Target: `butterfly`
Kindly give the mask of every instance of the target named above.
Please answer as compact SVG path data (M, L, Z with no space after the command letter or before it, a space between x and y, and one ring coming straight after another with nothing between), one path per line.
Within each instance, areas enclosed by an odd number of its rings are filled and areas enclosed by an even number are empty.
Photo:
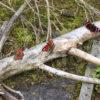
M92 32L96 33L99 32L100 32L100 29L93 24L89 21L85 21L84 25L85 25L86 28Z
M53 50L54 46L54 43L52 39L48 40L47 44L43 47L42 51L45 52L43 51L47 52Z
M15 55L14 58L15 60L19 60L23 59L24 54L24 50L26 49L23 48L21 48L17 50Z

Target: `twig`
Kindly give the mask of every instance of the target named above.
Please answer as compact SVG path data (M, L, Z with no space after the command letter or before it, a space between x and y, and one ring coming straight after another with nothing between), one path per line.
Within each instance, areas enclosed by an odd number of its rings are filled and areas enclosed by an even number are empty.
M34 0L37 12L37 14L39 22L39 26L42 31L43 34L44 32L42 28L42 25L40 17L40 13L39 8L37 2L39 1L35 0Z
M16 91L3 84L0 84L0 95L6 100L24 100L24 97L20 91Z
M0 30L0 32L3 32L1 33L0 34L3 34L3 37L1 38L0 45L0 53L2 49L5 42L6 42L7 38L9 35L9 31L12 26L14 22L20 15L26 7L27 5L27 3L25 1L21 6L11 18L7 23L5 26L6 27L2 30ZM30 0L29 1L30 3Z
M62 29L66 29L63 25L59 20L54 12L51 11L53 16L54 16L56 20L62 28Z
M36 43L39 43L39 37L36 31L37 30L35 26L33 26L33 24L29 21L22 15L20 16L21 20L22 20L26 21L23 23L27 22L32 28L36 37ZM17 12L13 9L12 11L12 8L11 8L8 6L4 4L2 5L2 3L0 3L0 4L5 7L11 11L15 13ZM5 25L2 25L2 27L5 27L6 23Z
M85 60L97 65L100 65L100 59L94 56L83 51L76 48L72 48L69 50L69 54L79 57Z
M49 41L47 40L52 37L51 32L51 23L50 18L50 14L49 1L47 0L45 0L47 8L47 14L48 22L48 26L47 39L45 40Z
M5 7L13 12L15 12L14 9L13 9L1 2L0 1L0 5L4 6Z
M100 16L100 11L89 4L83 0L75 0L79 5L79 3L83 5L80 5L84 7L83 9L87 9L88 11L93 13L97 15L96 16L100 17L98 16ZM91 15L91 14L90 13L90 15Z

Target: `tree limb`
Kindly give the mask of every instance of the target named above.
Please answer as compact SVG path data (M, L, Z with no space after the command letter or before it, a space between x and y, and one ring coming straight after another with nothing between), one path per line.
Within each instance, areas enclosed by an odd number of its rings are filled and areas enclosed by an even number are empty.
M24 100L24 96L23 95L20 91L16 91L3 84L0 84L0 97L1 95L4 99L2 100ZM0 98L0 100L1 100L1 99Z
M75 80L89 83L100 84L100 80L95 78L90 78L88 77L75 75L67 72L65 72L61 70L56 69L46 65L42 64L38 66L40 67L39 68L52 73L59 76L71 79Z
M76 48L72 48L69 50L69 54L77 56L85 60L97 65L100 65L100 59L94 56L83 51Z
M43 52L41 51L45 44L46 43L38 45L36 47L28 49L24 51L24 58L21 60L13 60L14 56L2 59L1 61L0 59L0 80L6 79L7 78L13 75L20 73L24 71L31 70L34 68L38 68L41 67L37 64L40 62L40 63L44 63L48 61L59 57L66 56L66 50L70 51L72 47L72 50L78 50L74 47L77 47L77 43L78 44L85 42L85 41L97 36L99 36L100 34L93 35L93 34L84 27L80 27L82 28L79 28L75 30L64 35L54 39L55 47L53 51L54 52L50 54L47 52ZM89 60L84 58L83 56L87 56L85 55L81 55L82 52L79 50L77 51L80 51L80 56L78 56L85 59L86 60L90 61ZM100 26L100 21L99 21L95 23L99 28ZM90 57L90 55L87 55L88 56ZM94 59L96 62L95 58ZM96 59L98 60L97 57ZM97 64L99 63L94 63Z
M0 42L0 53L1 51L3 46L9 35L9 31L11 28L14 22L20 15L26 7L27 5L27 3L25 1L21 6L11 18L8 22L7 20L7 24L6 22L5 27L0 29L0 34L4 34L3 35ZM27 1L30 2L32 0Z

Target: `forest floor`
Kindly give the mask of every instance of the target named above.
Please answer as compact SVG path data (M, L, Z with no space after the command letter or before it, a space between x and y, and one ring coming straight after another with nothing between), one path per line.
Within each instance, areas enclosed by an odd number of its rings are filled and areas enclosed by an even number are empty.
M81 84L80 82L73 81L71 80L58 77L39 69L35 69L35 70L30 71L19 74L9 78L3 81L4 83L13 88L19 90L25 95L25 99L28 100L77 100L77 98L79 95ZM64 8L65 13L68 13L67 16L61 16L59 12L57 11L55 11L56 14L58 19L61 21L66 29L62 29L60 25L57 23L59 28L61 29L61 33L58 35L61 35L66 32L68 32L83 25L84 19L85 19L85 15L83 14L83 10L79 8L78 11L74 17L74 12L76 12L77 8L77 6L74 1L75 0L54 0L54 5L55 3L56 8L62 11ZM10 35L3 49L2 53L3 57L6 57L7 54L13 55L18 48L24 45L25 42L29 42L25 44L27 44L30 47L36 45L34 41L35 41L34 37L28 41L25 41L24 41L28 33L30 38L32 31L30 28L25 26L23 27L22 28L23 24L20 18L15 22L15 23L13 27L10 32ZM83 60L76 57L75 57L70 56L54 60L47 63L49 65L53 67L67 71L75 74L84 75L85 68L87 64L87 62L83 61ZM6 8L0 7L0 24L2 24L4 20L9 20L9 19L13 14L12 12L7 9ZM83 50L87 52L91 51L92 41L88 41L90 42L85 42L83 47L81 47L79 48ZM26 10L23 15L31 22L34 20L32 12L27 9ZM23 0L10 0L12 3L14 8L16 9L22 4ZM99 0L88 0L88 1L91 5L95 5L95 7L100 8L99 4L98 3ZM41 19L43 19L43 23L46 24L47 24L46 16L44 13L44 11L42 11L45 17ZM46 41L44 40L45 36L43 35L42 35L41 42ZM98 20L97 16L93 19ZM5 3L8 3L4 1L6 0L1 0ZM22 35L25 34L26 34L26 36ZM53 17L52 20L53 22Z

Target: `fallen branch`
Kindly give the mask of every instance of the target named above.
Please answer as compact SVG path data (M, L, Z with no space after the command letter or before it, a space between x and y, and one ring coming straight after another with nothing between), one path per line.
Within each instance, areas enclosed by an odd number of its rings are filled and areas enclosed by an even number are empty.
M37 34L36 30L38 29L29 21L22 15L18 16L25 22L27 22L26 26L27 25L30 25L32 28L34 32L34 34L36 37L36 43L39 43L39 34ZM16 12L13 8L10 8L10 7L6 5L1 2L0 1L0 5L7 8L9 10L13 12L13 13L17 13ZM28 3L27 1L26 1L28 5L29 0ZM43 31L43 29L41 30ZM33 9L32 10L33 12ZM37 13L37 15L38 15L38 14ZM2 24L2 26L3 26L3 25ZM43 33L44 33L45 32L43 32Z
M0 84L0 96L2 96L4 100L24 100L24 97L20 91L16 91L3 84ZM1 99L0 98L0 100L1 100Z
M69 52L69 54L77 56L85 60L97 65L100 65L100 59L94 56L83 51L76 48L71 48Z
M0 1L0 5L4 7L5 7L13 12L14 12L14 10Z
M20 15L26 7L27 5L27 3L25 1L21 6L11 18L8 22L7 20L7 24L6 22L5 26L2 26L4 27L0 29L0 34L2 34L2 37L0 41L0 53L2 49L4 44L7 39L9 35L9 31L11 28L14 22ZM30 1L31 0L27 1L30 2ZM0 3L1 3L1 2L0 1Z
M51 25L50 14L50 10L49 1L47 0L45 0L46 4L47 12L48 24L48 29L46 41L47 40L48 42L49 38L51 38Z
M41 52L41 51L45 44L42 44L38 45L35 47L24 51L24 55L25 55L23 59L21 60L17 60L16 62L13 58L14 56L0 60L0 80L2 80L8 78L10 76L20 73L24 71L31 70L35 68L41 68L42 70L42 67L37 64L41 63L42 63L42 64L48 61L59 57L66 56L66 51L68 50L70 54L71 47L73 51L75 47L75 51L76 50L77 44L81 44L87 40L88 40L95 37L100 35L100 34L95 34L97 35L90 34L92 33L88 31L85 27L80 27L82 28L79 28L71 32L69 32L69 33L55 39L54 38L55 47L53 51L53 53L49 54L47 53L49 52ZM100 21L99 21L95 23L99 28L100 26ZM83 58L85 57L82 57L87 55L81 55L83 53L80 53L81 57L80 55L79 57ZM85 80L84 78L80 81L84 81ZM98 83L97 82L100 80L94 82ZM87 59L86 59L86 60L90 61ZM80 80L82 78L81 76ZM57 71L56 68L55 70ZM96 62L95 64L97 64ZM91 80L90 78L89 80ZM95 61L95 58L94 59Z
M48 66L43 64L40 64L39 68L46 71L50 72L56 75L70 79L71 79L84 82L96 84L100 84L100 80L95 78L90 78L88 77L75 75L70 73L59 70Z

